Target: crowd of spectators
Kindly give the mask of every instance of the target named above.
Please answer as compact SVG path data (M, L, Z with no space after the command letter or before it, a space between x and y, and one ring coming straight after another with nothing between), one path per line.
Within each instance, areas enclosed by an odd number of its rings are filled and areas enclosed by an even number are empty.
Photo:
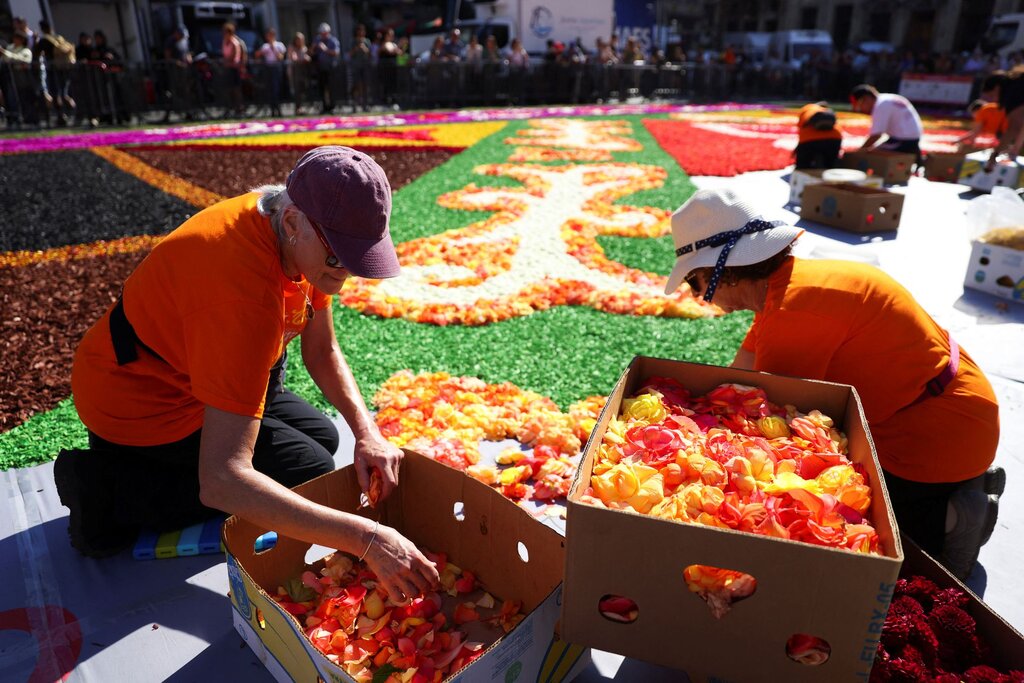
M457 27L435 38L430 48L414 54L408 36L397 37L389 27L371 36L361 24L349 40L338 39L328 24L321 23L311 40L299 32L282 42L273 28L248 46L230 22L223 26L219 56L193 52L187 29L176 27L148 66L126 66L101 31L79 34L77 45L56 34L44 20L34 32L18 17L9 44L0 51L0 93L8 128L128 122L132 115L163 113L163 119L283 114L282 102L290 102L289 114L335 113L339 106L366 111L373 106L395 107L538 102L576 102L656 96L701 99L784 97L808 100L844 100L853 84L875 82L883 91L896 92L902 73L968 74L980 80L994 71L1024 64L1024 53L1004 58L980 53L936 54L854 48L806 54L802 59L785 62L772 52L753 55L729 45L717 50L670 44L667 50L647 49L633 36L598 38L589 47L579 38L569 41L549 40L543 55L529 55L517 38L501 48L495 35L462 34Z

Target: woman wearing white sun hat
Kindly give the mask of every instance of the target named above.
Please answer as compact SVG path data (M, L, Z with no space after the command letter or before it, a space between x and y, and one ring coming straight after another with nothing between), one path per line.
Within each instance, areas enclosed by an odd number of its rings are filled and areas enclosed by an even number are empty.
M900 528L963 579L968 575L993 528L1006 475L998 468L989 469L999 440L998 408L992 387L974 362L897 281L872 266L854 262L799 259L789 253L802 230L779 221L765 221L760 212L728 190L700 190L672 215L672 229L677 259L665 290L670 294L685 280L695 294L727 311L754 310L754 321L732 366L854 385L860 394Z

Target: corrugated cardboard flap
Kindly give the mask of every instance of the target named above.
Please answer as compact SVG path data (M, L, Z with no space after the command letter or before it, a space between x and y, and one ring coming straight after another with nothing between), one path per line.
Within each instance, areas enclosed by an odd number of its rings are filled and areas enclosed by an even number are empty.
M475 572L484 585L503 586L501 597L521 599L527 612L542 602L560 582L563 570L564 542L557 532L539 523L525 511L487 486L453 469L407 450L402 466L399 486L380 509L381 523L396 528L419 547L446 554L454 562ZM225 546L256 584L270 594L287 579L299 576L305 565L305 556L312 544L279 534L274 548L257 554L254 549L255 538L268 531L244 519L234 516L226 520L222 534ZM331 508L352 512L358 507L360 491L353 465L317 478L296 488L300 495ZM519 542L525 546L529 561L520 558ZM460 503L462 521L456 518L456 503ZM377 513L372 509L359 513L372 517Z

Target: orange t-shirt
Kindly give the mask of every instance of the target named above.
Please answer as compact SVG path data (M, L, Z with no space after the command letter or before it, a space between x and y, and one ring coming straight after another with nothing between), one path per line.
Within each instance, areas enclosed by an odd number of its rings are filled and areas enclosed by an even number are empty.
M801 143L819 140L836 139L842 139L843 134L838 122L831 130L819 130L807 124L816 113L828 111L826 108L816 104L809 104L802 107L798 113L798 142Z
M974 112L973 116L973 120L982 125L982 133L987 135L996 136L1000 135L1006 131L1008 127L1008 120L1005 112L997 103L987 103Z
M755 370L853 385L859 393L882 467L896 476L919 482L957 482L982 474L993 460L998 440L998 408L992 388L971 358L961 348L958 374L941 395L910 405L922 394L928 381L940 374L950 359L949 335L920 306L904 288L883 272L868 265L839 261L790 259L770 277L765 309L757 313L742 348L753 353Z
M180 440L201 428L205 405L244 416L262 417L270 370L288 342L303 331L306 322L304 290L317 310L329 307L330 298L303 280L295 284L283 274L277 240L268 218L258 212L256 194L248 194L211 205L163 238L126 281L123 288L124 311L140 340L161 358L139 348L138 360L118 367L109 329L110 309L85 335L76 351L72 373L72 392L82 423L105 440L128 446L160 445Z

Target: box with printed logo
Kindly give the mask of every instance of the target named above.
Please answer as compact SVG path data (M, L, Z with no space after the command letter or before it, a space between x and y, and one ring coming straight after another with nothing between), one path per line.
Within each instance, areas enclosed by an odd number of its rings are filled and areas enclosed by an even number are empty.
M823 178L823 174L827 173L827 169L805 169L793 171L790 177L790 190L789 205L801 206L804 191L808 186L830 181ZM883 187L883 179L876 176L867 176L862 180L857 180L854 184L878 188Z
M841 166L863 171L870 176L881 177L886 184L903 184L907 182L913 173L913 167L916 162L915 154L875 149L871 150L860 150L845 152L841 160Z
M563 537L496 491L458 471L407 450L399 487L380 507L381 523L395 528L420 547L443 553L461 566L473 569L482 584L498 598L521 600L526 617L508 633L498 638L478 659L445 680L458 682L531 681L554 683L570 680L590 663L590 650L559 639L555 631L560 612L565 551ZM303 572L311 545L280 534L274 548L257 553L253 543L268 530L239 517L230 517L223 527L235 628L277 681L325 681L333 683L356 683L352 677L313 646L299 621L270 597L279 587ZM359 505L360 491L352 465L296 487L297 492L310 500L340 510L355 511Z
M991 156L991 150L967 154L961 168L958 183L964 185L981 192L990 192L997 187L1006 187L1012 189L1017 189L1024 186L1024 176L1021 172L1021 163L1024 159L1018 157L1016 161L1005 159L998 160L992 171L986 171L985 167Z
M810 186L805 190L801 213L801 218L840 228L851 232L868 233L898 230L903 209L904 195L882 189L844 183L822 183Z
M851 386L671 360L637 356L619 378L590 437L568 499L565 586L561 635L573 642L683 670L691 681L755 681L776 682L867 681L903 556L883 479L859 398ZM865 472L872 496L866 517L878 533L882 555L870 555L721 528L678 522L582 502L611 418L618 415L623 402L651 377L675 378L694 395L701 395L726 382L761 387L776 404L794 404L801 412L817 408L831 417L848 438L848 457ZM755 579L756 589L719 619L687 585L683 573L696 564L743 572ZM811 641L811 637L823 639L831 649L825 658L802 658L786 648L793 643ZM632 621L603 618L610 597L630 599L635 606Z
M1000 245L990 244L976 240L972 244L972 249L963 287L981 291L1018 302L1024 302L1024 251Z

